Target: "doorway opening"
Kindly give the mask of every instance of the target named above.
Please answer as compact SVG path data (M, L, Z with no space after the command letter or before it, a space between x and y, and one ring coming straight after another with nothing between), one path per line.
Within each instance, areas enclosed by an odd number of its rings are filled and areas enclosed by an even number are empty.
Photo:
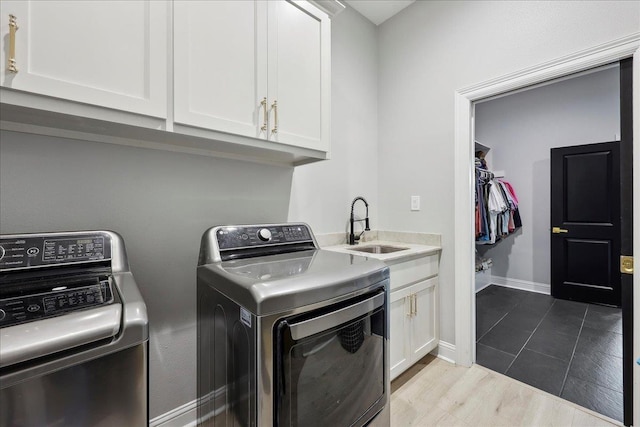
M463 270L463 265L472 266L475 255L473 242L469 239L474 227L472 208L474 204L473 184L474 179L470 166L473 160L474 121L472 103L483 99L517 90L634 56L633 60L635 81L633 97L629 93L628 100L630 106L633 99L633 106L638 109L640 94L638 90L638 75L640 38L636 36L616 41L520 72L465 89L456 93L456 192L456 230L455 261L458 268L456 274L456 362L463 365L469 365L476 360L475 347L475 308L474 273L470 267L468 272ZM629 237L628 251L632 249L631 242L640 243L638 197L633 202L635 214L630 222L635 225L633 238ZM638 340L632 341L633 334L625 338L626 365L631 364L633 342L638 348ZM626 405L625 424L631 424L631 393L625 393ZM640 307L640 299L637 292L631 299L627 298L627 310ZM637 173L633 178L633 187L635 194L640 194L640 180ZM627 277L627 283L635 282L636 287L640 282L637 275ZM624 320L628 331L633 321L628 315ZM640 155L637 149L632 153L636 163L640 160ZM634 133L630 125L626 131L630 137ZM638 125L635 124L636 141L638 141ZM631 164L631 152L630 147L627 155ZM624 391L632 391L631 385L628 381L629 387ZM637 408L638 398L632 401ZM632 369L626 369L630 377ZM637 320L639 310L635 310ZM638 328L633 331L637 334Z
M513 94L475 103L475 130L476 144L476 218L484 221L476 221L476 363L622 422L623 418L622 346L622 321L619 272L611 270L613 252L620 253L619 201L620 71L617 63ZM557 283L557 274L564 275L554 291L549 285ZM551 234L552 225L557 226L563 233ZM605 140L619 141L596 145Z

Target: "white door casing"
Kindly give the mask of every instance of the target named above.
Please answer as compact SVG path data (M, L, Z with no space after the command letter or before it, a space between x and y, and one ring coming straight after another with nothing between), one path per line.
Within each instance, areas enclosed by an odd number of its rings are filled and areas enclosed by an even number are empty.
M634 118L640 110L640 32L635 34L501 77L458 90L455 94L455 146L454 150L455 230L454 262L457 267L455 277L455 325L456 363L467 367L475 362L475 310L474 244L471 236L473 231L474 191L473 163L474 159L473 136L473 102L482 99L516 90L628 58L633 56L633 102ZM640 357L640 290L640 275L636 273L633 278L634 294L634 358ZM634 363L634 424L640 424L640 366ZM633 246L640 249L640 197L634 197ZM640 119L633 122L634 155L633 164L640 165ZM640 174L637 167L633 175L633 194L640 195Z

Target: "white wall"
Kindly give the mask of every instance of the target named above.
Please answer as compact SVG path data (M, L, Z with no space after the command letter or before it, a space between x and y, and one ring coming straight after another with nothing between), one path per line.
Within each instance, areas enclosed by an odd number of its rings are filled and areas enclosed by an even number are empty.
M471 266L453 266L454 224L453 176L454 130L454 92L458 89L532 66L637 32L640 28L640 3L621 1L588 2L556 1L551 2L417 1L379 27L378 128L379 134L379 211L381 228L442 233L443 251L441 261L441 339L455 343L454 306L454 277L457 269L467 269ZM421 195L423 199L421 212L409 212L409 199L412 194Z
M514 185L520 203L519 210L524 222L523 228L493 246L478 245L479 252L493 259L492 275L542 284L550 285L550 148L619 140L620 126L619 66L477 104L475 111L476 139L491 148L492 160L489 169L505 171L505 179Z
M332 137L331 160L298 167L294 171L289 211L289 221L307 221L316 234L341 232L347 230L351 201L360 194L368 200L372 229L380 228L377 175L378 170L377 129L376 125L377 111L377 49L376 26L348 6L344 11L332 19ZM364 213L363 207L359 203L356 213Z

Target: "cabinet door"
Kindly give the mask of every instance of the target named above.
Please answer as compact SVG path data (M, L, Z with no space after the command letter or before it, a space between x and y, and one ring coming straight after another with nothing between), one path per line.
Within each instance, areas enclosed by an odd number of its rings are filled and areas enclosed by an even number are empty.
M269 35L268 74L270 117L269 139L282 143L326 151L329 147L330 127L330 22L327 15L306 2L277 0L268 2L269 8ZM277 111L273 104L277 101Z
M168 2L155 0L137 1L4 1L0 3L0 25L2 36L0 83L3 87L162 118L166 118L167 32ZM15 55L17 74L7 71L8 54L10 50L9 14L15 15L18 28L15 34Z
M409 300L410 290L405 288L390 294L390 332L389 336L390 356L390 374L391 381L411 365L410 337L410 311Z
M411 334L411 342L412 362L415 362L426 355L437 346L438 342L437 303L437 284L438 280L437 277L416 284L410 287L414 295L414 316L412 317Z
M266 26L267 8L265 1L174 1L174 121L178 123L247 136L266 138L267 127L261 129L266 119L265 112L260 103L267 95L266 79L267 73L267 30Z

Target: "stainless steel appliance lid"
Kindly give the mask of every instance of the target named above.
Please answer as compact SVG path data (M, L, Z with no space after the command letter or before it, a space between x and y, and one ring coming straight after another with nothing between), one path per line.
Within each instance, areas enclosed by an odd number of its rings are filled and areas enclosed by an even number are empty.
M321 250L303 251L212 263L198 267L198 280L218 290L255 315L265 315L320 302L361 290L388 278L389 270L383 262L372 258Z
M87 357L94 357L99 353L107 353L146 341L148 337L148 321L146 307L129 269L123 240L117 233L103 230L0 235L0 307L0 329L2 345L0 353L0 363L2 367L107 338L112 338L109 344L87 351ZM119 298L97 301L100 283L113 283L113 291ZM95 277L95 284L90 281L80 287L74 285L78 278L86 279ZM10 315L19 321L9 322Z

